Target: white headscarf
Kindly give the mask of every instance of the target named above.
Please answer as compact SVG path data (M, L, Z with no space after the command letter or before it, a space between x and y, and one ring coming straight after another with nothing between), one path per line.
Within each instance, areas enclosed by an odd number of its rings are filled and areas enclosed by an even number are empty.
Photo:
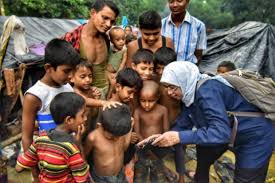
M177 86L181 88L183 96L182 101L188 108L194 101L195 94L197 82L198 81L208 76L204 74L200 74L198 67L194 64L186 61L175 61L165 66L160 82L163 82Z

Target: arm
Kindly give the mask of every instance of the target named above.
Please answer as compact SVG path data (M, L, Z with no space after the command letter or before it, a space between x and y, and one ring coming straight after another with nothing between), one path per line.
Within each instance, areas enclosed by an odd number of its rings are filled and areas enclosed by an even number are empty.
M198 37L195 53L194 53L197 59L197 64L195 65L199 66L200 62L201 64L203 49L204 51L207 47L207 38L205 25L203 23L201 24L200 25L198 31Z
M172 48L174 51L174 46L173 42L171 38L166 37L166 39L167 47Z
M19 172L23 171L25 169L31 169L31 168L36 166L38 162L38 158L35 146L35 143L32 143L28 149L22 154L18 156L17 161L16 167L16 171Z
M205 119L207 126L199 128L194 131L188 130L179 132L180 140L181 144L225 144L229 142L230 138L231 131L230 124L227 114L226 109L224 102L224 97L223 93L221 86L217 86L215 83L219 81L213 81L211 82L209 81L202 86L201 86L197 92L197 104Z
M134 113L134 119L135 123L134 124L134 130L138 137L140 141L144 139L143 138L140 133L140 123L139 112L137 108Z
M165 132L169 130L170 123L169 122L168 116L168 112L167 108L163 106L164 107L163 110L164 108L163 113L163 132Z
M126 67L130 67L131 69L132 65L132 58L135 53L137 49L135 45L136 43L137 45L137 40L133 41L128 44L127 52L127 56Z
M89 172L89 166L84 160L82 157L80 152L78 151L76 152L70 156L68 161L69 167L72 173L73 179L74 177L75 182L79 183L83 183L88 181L90 175Z
M87 159L87 158L90 154L92 150L93 146L94 138L94 133L92 132L90 132L86 139L83 149L84 154L83 152L85 158Z
M196 59L197 57L197 61L196 65L199 66L200 64L201 63L203 50L196 49L194 55L195 53Z
M24 98L23 104L22 121L22 145L25 152L29 147L31 144L33 140L33 134L35 126L35 121L36 115L39 110L41 107L41 101L35 96L31 94L26 94Z
M123 70L121 69L125 68L126 63L127 59L127 51L126 49L123 55L122 61L119 67L118 71Z

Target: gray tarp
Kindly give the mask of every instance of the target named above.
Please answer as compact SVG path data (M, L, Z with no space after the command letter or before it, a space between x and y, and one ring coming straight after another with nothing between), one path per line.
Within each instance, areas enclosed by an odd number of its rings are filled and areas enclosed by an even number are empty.
M258 22L245 22L226 31L218 31L208 35L208 47L203 56L203 60L199 70L203 71L207 71L216 72L216 68L220 62L227 60L233 62L237 67L254 71L257 71L267 76L271 76L275 81L275 27L269 24L262 23Z
M80 25L80 21L76 20L56 19L37 18L33 17L19 17L25 26L26 38L26 42L28 46L39 43L44 42L45 44L52 39L60 37L67 32L72 30L78 26ZM9 58L9 62L13 61L14 52L13 41L13 36L12 36L9 42L8 51L5 58L4 63L8 61ZM4 22L9 17L6 17L0 16L0 33L2 34ZM35 62L35 57L34 60Z

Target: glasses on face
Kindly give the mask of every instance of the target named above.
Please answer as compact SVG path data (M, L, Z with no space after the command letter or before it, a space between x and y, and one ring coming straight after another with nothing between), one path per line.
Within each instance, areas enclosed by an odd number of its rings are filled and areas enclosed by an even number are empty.
M166 89L173 92L175 91L180 88L180 87L173 85L164 83L162 84L164 88L168 88Z

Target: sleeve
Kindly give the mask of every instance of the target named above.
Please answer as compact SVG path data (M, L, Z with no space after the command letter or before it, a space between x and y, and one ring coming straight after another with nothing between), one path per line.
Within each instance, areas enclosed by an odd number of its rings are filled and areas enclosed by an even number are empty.
M190 113L188 112L186 107L183 107L182 111L176 119L175 121L175 125L170 129L173 131L180 131L185 130L192 129L193 125L193 124L189 116Z
M201 22L198 28L198 37L196 49L201 50L205 50L207 47L207 41L206 28L204 23L202 22Z
M80 151L76 151L73 155L70 156L68 161L70 169L72 173L73 179L74 177L75 182L79 183L86 182L88 181L90 177L89 170L89 166L83 159L81 155Z
M29 169L37 165L38 161L38 158L35 145L35 142L33 142L27 151L20 155L17 159L17 164L22 167L25 168Z
M227 114L223 99L222 90L221 86L214 85L215 83L209 81L202 86L201 86L197 92L197 104L202 113L205 118L207 126L199 128L194 131L188 130L180 132L180 140L182 144L224 144L229 143L230 139L231 132L230 123Z

